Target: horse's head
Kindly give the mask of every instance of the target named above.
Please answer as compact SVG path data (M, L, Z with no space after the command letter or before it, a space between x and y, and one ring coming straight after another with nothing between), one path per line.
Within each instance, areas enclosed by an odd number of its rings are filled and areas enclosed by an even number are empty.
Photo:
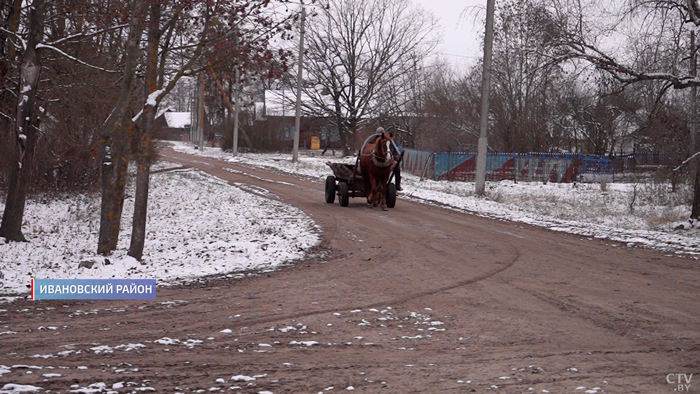
M377 156L384 158L385 162L392 160L392 153L391 146L393 139L393 133L388 133L383 132L376 141L375 146L375 151Z

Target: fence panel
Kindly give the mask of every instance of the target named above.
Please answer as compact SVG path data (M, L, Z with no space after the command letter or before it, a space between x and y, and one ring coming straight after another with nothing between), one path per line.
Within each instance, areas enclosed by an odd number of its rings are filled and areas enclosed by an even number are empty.
M433 153L428 151L424 151L413 149L405 149L402 161L402 170L419 176L425 175L428 179L434 179L434 169L432 165L432 159Z
M486 179L490 181L506 180L552 182L572 182L580 179L596 181L612 181L613 174L628 171L646 171L664 166L677 165L680 160L672 159L667 155L656 153L640 153L610 157L575 154L528 153L487 153ZM453 153L435 153L406 148L403 163L404 171L436 180L465 181L474 181L476 170L476 153L457 152Z

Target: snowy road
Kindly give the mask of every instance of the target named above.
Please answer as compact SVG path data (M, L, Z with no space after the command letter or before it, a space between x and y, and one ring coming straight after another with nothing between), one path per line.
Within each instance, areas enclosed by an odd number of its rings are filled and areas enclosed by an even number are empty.
M15 302L2 311L0 381L42 387L53 392L149 392L180 392L309 393L346 391L396 393L500 392L603 393L671 393L675 387L667 382L667 374L700 373L700 307L698 303L700 271L695 260L552 231L511 222L497 221L399 199L395 208L386 212L367 208L361 199L351 199L349 208L324 203L322 184L169 151L164 159L199 168L230 183L241 183L270 190L268 197L296 206L322 227L322 243L308 259L280 271L240 280L221 278L204 283L158 289L158 302L90 301Z

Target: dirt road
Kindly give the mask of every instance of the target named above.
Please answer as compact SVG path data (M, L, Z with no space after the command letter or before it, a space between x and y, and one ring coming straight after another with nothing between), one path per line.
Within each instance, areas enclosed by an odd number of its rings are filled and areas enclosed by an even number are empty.
M268 189L282 200L307 212L323 229L323 242L310 258L280 271L238 280L217 278L195 285L158 288L157 301L20 301L0 307L0 332L10 330L18 334L0 336L0 364L11 368L0 376L0 381L36 385L53 392L89 392L88 385L101 382L118 392L177 392L308 393L353 391L367 393L451 393L474 392L513 393L673 393L684 383L683 391L700 392L700 272L697 261L503 221L495 221L400 199L388 213L366 207L362 199L351 199L348 208L324 203L323 184L166 151L165 160L199 168L230 182L244 182Z

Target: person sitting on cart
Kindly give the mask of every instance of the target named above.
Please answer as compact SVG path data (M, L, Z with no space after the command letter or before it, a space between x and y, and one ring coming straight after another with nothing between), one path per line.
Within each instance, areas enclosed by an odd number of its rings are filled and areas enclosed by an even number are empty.
M388 133L392 138L392 144L394 148L393 156L396 163L395 164L393 169L393 173L395 181L396 190L401 191L402 189L400 185L401 180L400 167L400 163L397 163L401 156L401 151L396 143L393 139L393 133ZM376 133L367 138L366 143L372 143L381 135L387 131L382 127L377 127ZM361 151L365 150L363 145L363 147Z

